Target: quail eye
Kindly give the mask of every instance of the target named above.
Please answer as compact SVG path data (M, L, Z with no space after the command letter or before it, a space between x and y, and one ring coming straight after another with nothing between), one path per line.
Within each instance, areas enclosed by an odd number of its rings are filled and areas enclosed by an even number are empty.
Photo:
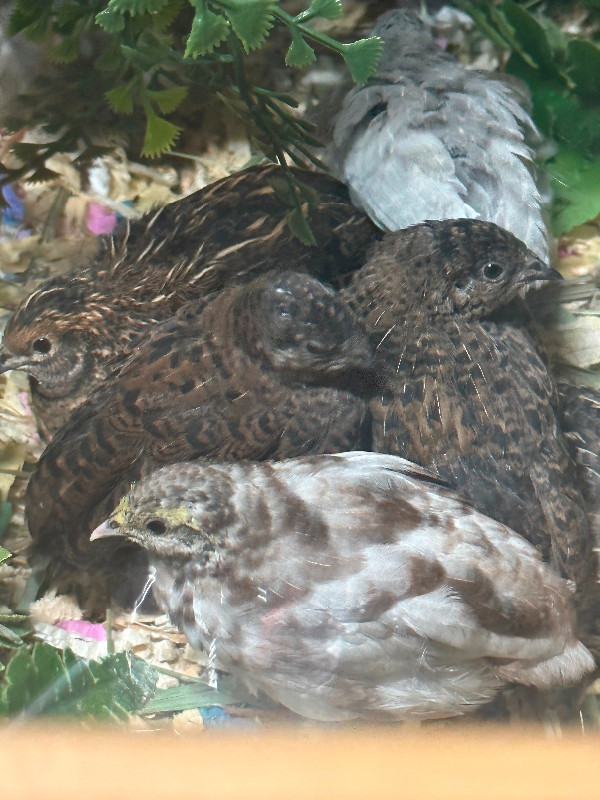
M166 526L164 521L159 519L154 519L146 522L146 527L147 531L151 533L160 535L166 533Z
M44 337L41 337L33 341L32 350L38 353L45 354L49 353L52 347L50 340Z
M485 279L492 281L496 281L500 279L504 272L504 267L496 262L491 262L484 265L482 272Z

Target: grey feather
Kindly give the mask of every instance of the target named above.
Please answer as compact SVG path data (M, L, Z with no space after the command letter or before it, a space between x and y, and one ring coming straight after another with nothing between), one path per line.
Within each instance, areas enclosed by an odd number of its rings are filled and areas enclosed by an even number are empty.
M527 140L539 139L535 126L520 103L514 89L487 73L466 69L450 54L442 51L413 12L395 10L381 16L372 32L384 40L385 46L377 74L365 85L350 89L332 123L331 139L322 157L334 174L348 185L353 200L384 230L398 230L428 219L477 218L493 222L512 232L540 257L548 261L549 251L541 198L536 184L532 150Z

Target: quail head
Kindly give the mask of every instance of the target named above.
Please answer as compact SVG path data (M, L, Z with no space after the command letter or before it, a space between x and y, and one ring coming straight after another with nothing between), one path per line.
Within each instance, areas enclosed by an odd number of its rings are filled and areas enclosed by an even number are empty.
M596 567L581 488L556 412L556 387L527 332L508 315L502 316L508 304L533 286L558 274L544 265L523 243L491 222L468 220L426 222L386 236L342 295L363 320L386 366L387 386L370 404L374 450L400 455L435 470L475 508L511 527L531 541L562 575L577 581L581 601L596 590Z
M510 529L472 510L428 471L394 456L358 452L292 459L278 463L185 463L166 466L135 484L109 519L93 531L92 539L123 535L147 551L155 580L154 595L194 646L209 652L218 666L302 716L320 720L436 718L461 714L491 699L500 685L509 681L547 688L577 682L595 667L589 651L577 640L570 588L542 561L532 546Z
M364 395L372 391L376 377L372 349L363 328L332 290L306 274L276 272L185 305L173 319L163 323L138 344L118 372L108 378L74 414L46 449L28 485L26 499L28 521L36 552L50 556L58 581L63 571L70 580L73 566L102 571L115 563L110 552L89 544L89 534L98 520L106 517L133 480L157 466L202 457L229 459L278 459L303 454L341 451L365 446L364 438L368 433Z
M0 357L0 371L22 369L32 377L33 406L47 431L53 434L68 418L73 410L112 372L111 361L126 352L135 340L157 322L169 318L186 301L231 284L243 282L272 269L288 266L330 280L363 264L366 248L372 242L377 230L363 213L350 206L344 186L328 175L292 170L319 200L318 212L308 215L317 246L303 245L289 230L286 219L290 209L281 195L287 188L283 171L277 166L251 169L224 179L135 222L119 237L102 239L96 263L68 277L56 277L39 287L15 312L6 326Z
M527 141L540 138L513 88L491 74L467 69L450 54L441 49L413 11L394 10L381 15L372 33L384 40L384 49L377 73L363 85L348 88L339 111L330 124L330 140L322 157L334 174L348 185L352 200L384 230L398 230L429 219L474 218L491 221L511 231L545 261L548 257L548 241L532 162L533 152ZM336 106L328 99L327 110Z

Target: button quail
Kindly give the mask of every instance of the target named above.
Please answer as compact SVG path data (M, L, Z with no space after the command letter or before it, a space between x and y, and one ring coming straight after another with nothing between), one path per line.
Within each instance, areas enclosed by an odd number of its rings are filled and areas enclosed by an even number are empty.
M209 652L213 663L302 716L325 721L436 718L462 714L485 702L507 681L547 688L577 682L595 666L591 655L576 637L571 592L566 583L542 562L532 546L511 530L473 510L425 470L396 457L368 453L298 458L277 463L185 463L166 466L136 484L109 519L94 531L92 539L123 535L146 550L154 572L156 597L193 646Z
M475 218L491 221L511 231L543 260L548 260L547 231L542 215L540 194L534 178L533 153L526 139L539 138L532 122L513 89L492 74L466 69L450 54L441 49L413 11L394 10L381 15L372 33L382 38L385 44L378 71L365 85L352 87L345 95L341 109L331 122L331 139L322 157L334 174L348 185L352 200L383 229L393 231L430 219Z
M350 286L340 292L367 327L387 368L387 388L370 403L373 431L373 449L403 456L436 471L476 509L506 524L531 541L562 574L578 583L581 603L595 590L596 566L579 480L557 417L557 389L526 330L501 314L512 300L555 274L515 237L492 223L469 219L422 223L400 232L387 234L361 270L354 274Z
M291 209L281 197L287 186L278 166L251 169L227 178L143 218L118 237L101 239L101 250L93 265L71 276L54 278L38 288L16 311L6 326L0 358L0 371L22 369L32 377L33 407L49 434L57 431L77 406L112 372L110 361L126 352L135 340L157 322L169 318L186 301L275 268L311 272L328 281L363 264L366 248L377 234L371 222L348 202L346 189L328 175L292 170L320 199L318 210L308 216L318 247L304 245L291 233L285 220Z
M151 335L140 342L116 373L107 379L73 415L45 450L28 485L26 498L28 522L36 553L50 556L58 585L63 571L70 581L74 566L104 572L107 564L101 547L91 547L87 538L96 523L110 513L131 482L157 466L202 457L229 459L279 459L303 454L342 451L364 446L368 430L364 394L371 393L376 380L372 350L365 332L333 290L304 273L272 273L183 306L174 318L156 327ZM110 543L107 558L113 563Z

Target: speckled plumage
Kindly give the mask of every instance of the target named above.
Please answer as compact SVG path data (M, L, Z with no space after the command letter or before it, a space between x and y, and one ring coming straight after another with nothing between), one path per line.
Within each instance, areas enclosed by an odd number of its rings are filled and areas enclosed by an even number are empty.
M0 358L0 370L23 369L32 376L33 407L49 433L56 432L78 405L112 372L111 360L127 351L135 340L157 322L169 318L187 300L274 269L304 270L328 281L363 264L366 249L378 232L365 215L350 205L344 186L326 174L292 171L319 198L319 205L308 217L318 246L303 245L290 231L285 220L291 209L284 199L287 186L281 168L272 166L247 170L220 181L135 222L120 236L102 239L96 263L74 275L55 277L38 288L15 312L6 326Z
M203 300L192 301L140 343L115 375L107 379L75 413L45 450L27 489L27 516L36 551L51 555L57 573L75 564L103 568L102 548L89 546L88 537L95 521L109 513L133 480L155 466L202 457L229 459L278 459L302 454L340 451L362 446L366 403L360 398L374 379L372 350L365 332L336 294L312 277L295 272L265 275L241 286L228 288Z
M589 388L561 383L558 386L561 414L561 423L578 470L579 481L585 500L589 527L594 539L596 549L600 552L600 391Z
M529 115L520 104L517 94L498 75L467 69L452 55L442 50L413 11L395 9L380 16L372 33L382 38L385 44L378 70L364 85L348 87L341 108L331 123L331 137L322 157L334 174L348 185L351 197L382 229L394 231L428 219L474 218L492 221L514 233L544 260L548 258L547 234L534 174L532 149L526 140L540 139ZM325 110L331 114L334 106L329 98Z
M576 637L570 588L540 560L532 546L506 527L472 510L430 473L399 458L369 453L349 453L269 463L187 463L165 467L135 485L111 518L94 532L93 537L124 535L147 551L155 572L154 595L194 646L209 652L212 664L234 674L252 690L259 689L295 712L314 719L338 721L356 718L387 721L458 715L491 699L503 682L512 681L546 688L576 682L593 669L593 659Z
M578 582L583 603L595 580L595 560L576 471L557 417L555 386L525 329L500 314L505 306L537 282L554 275L514 236L490 223L474 220L428 222L398 233L388 234L342 294L365 323L387 365L388 388L370 404L373 421L373 450L398 454L435 470L480 511L501 521L529 539L562 574Z

